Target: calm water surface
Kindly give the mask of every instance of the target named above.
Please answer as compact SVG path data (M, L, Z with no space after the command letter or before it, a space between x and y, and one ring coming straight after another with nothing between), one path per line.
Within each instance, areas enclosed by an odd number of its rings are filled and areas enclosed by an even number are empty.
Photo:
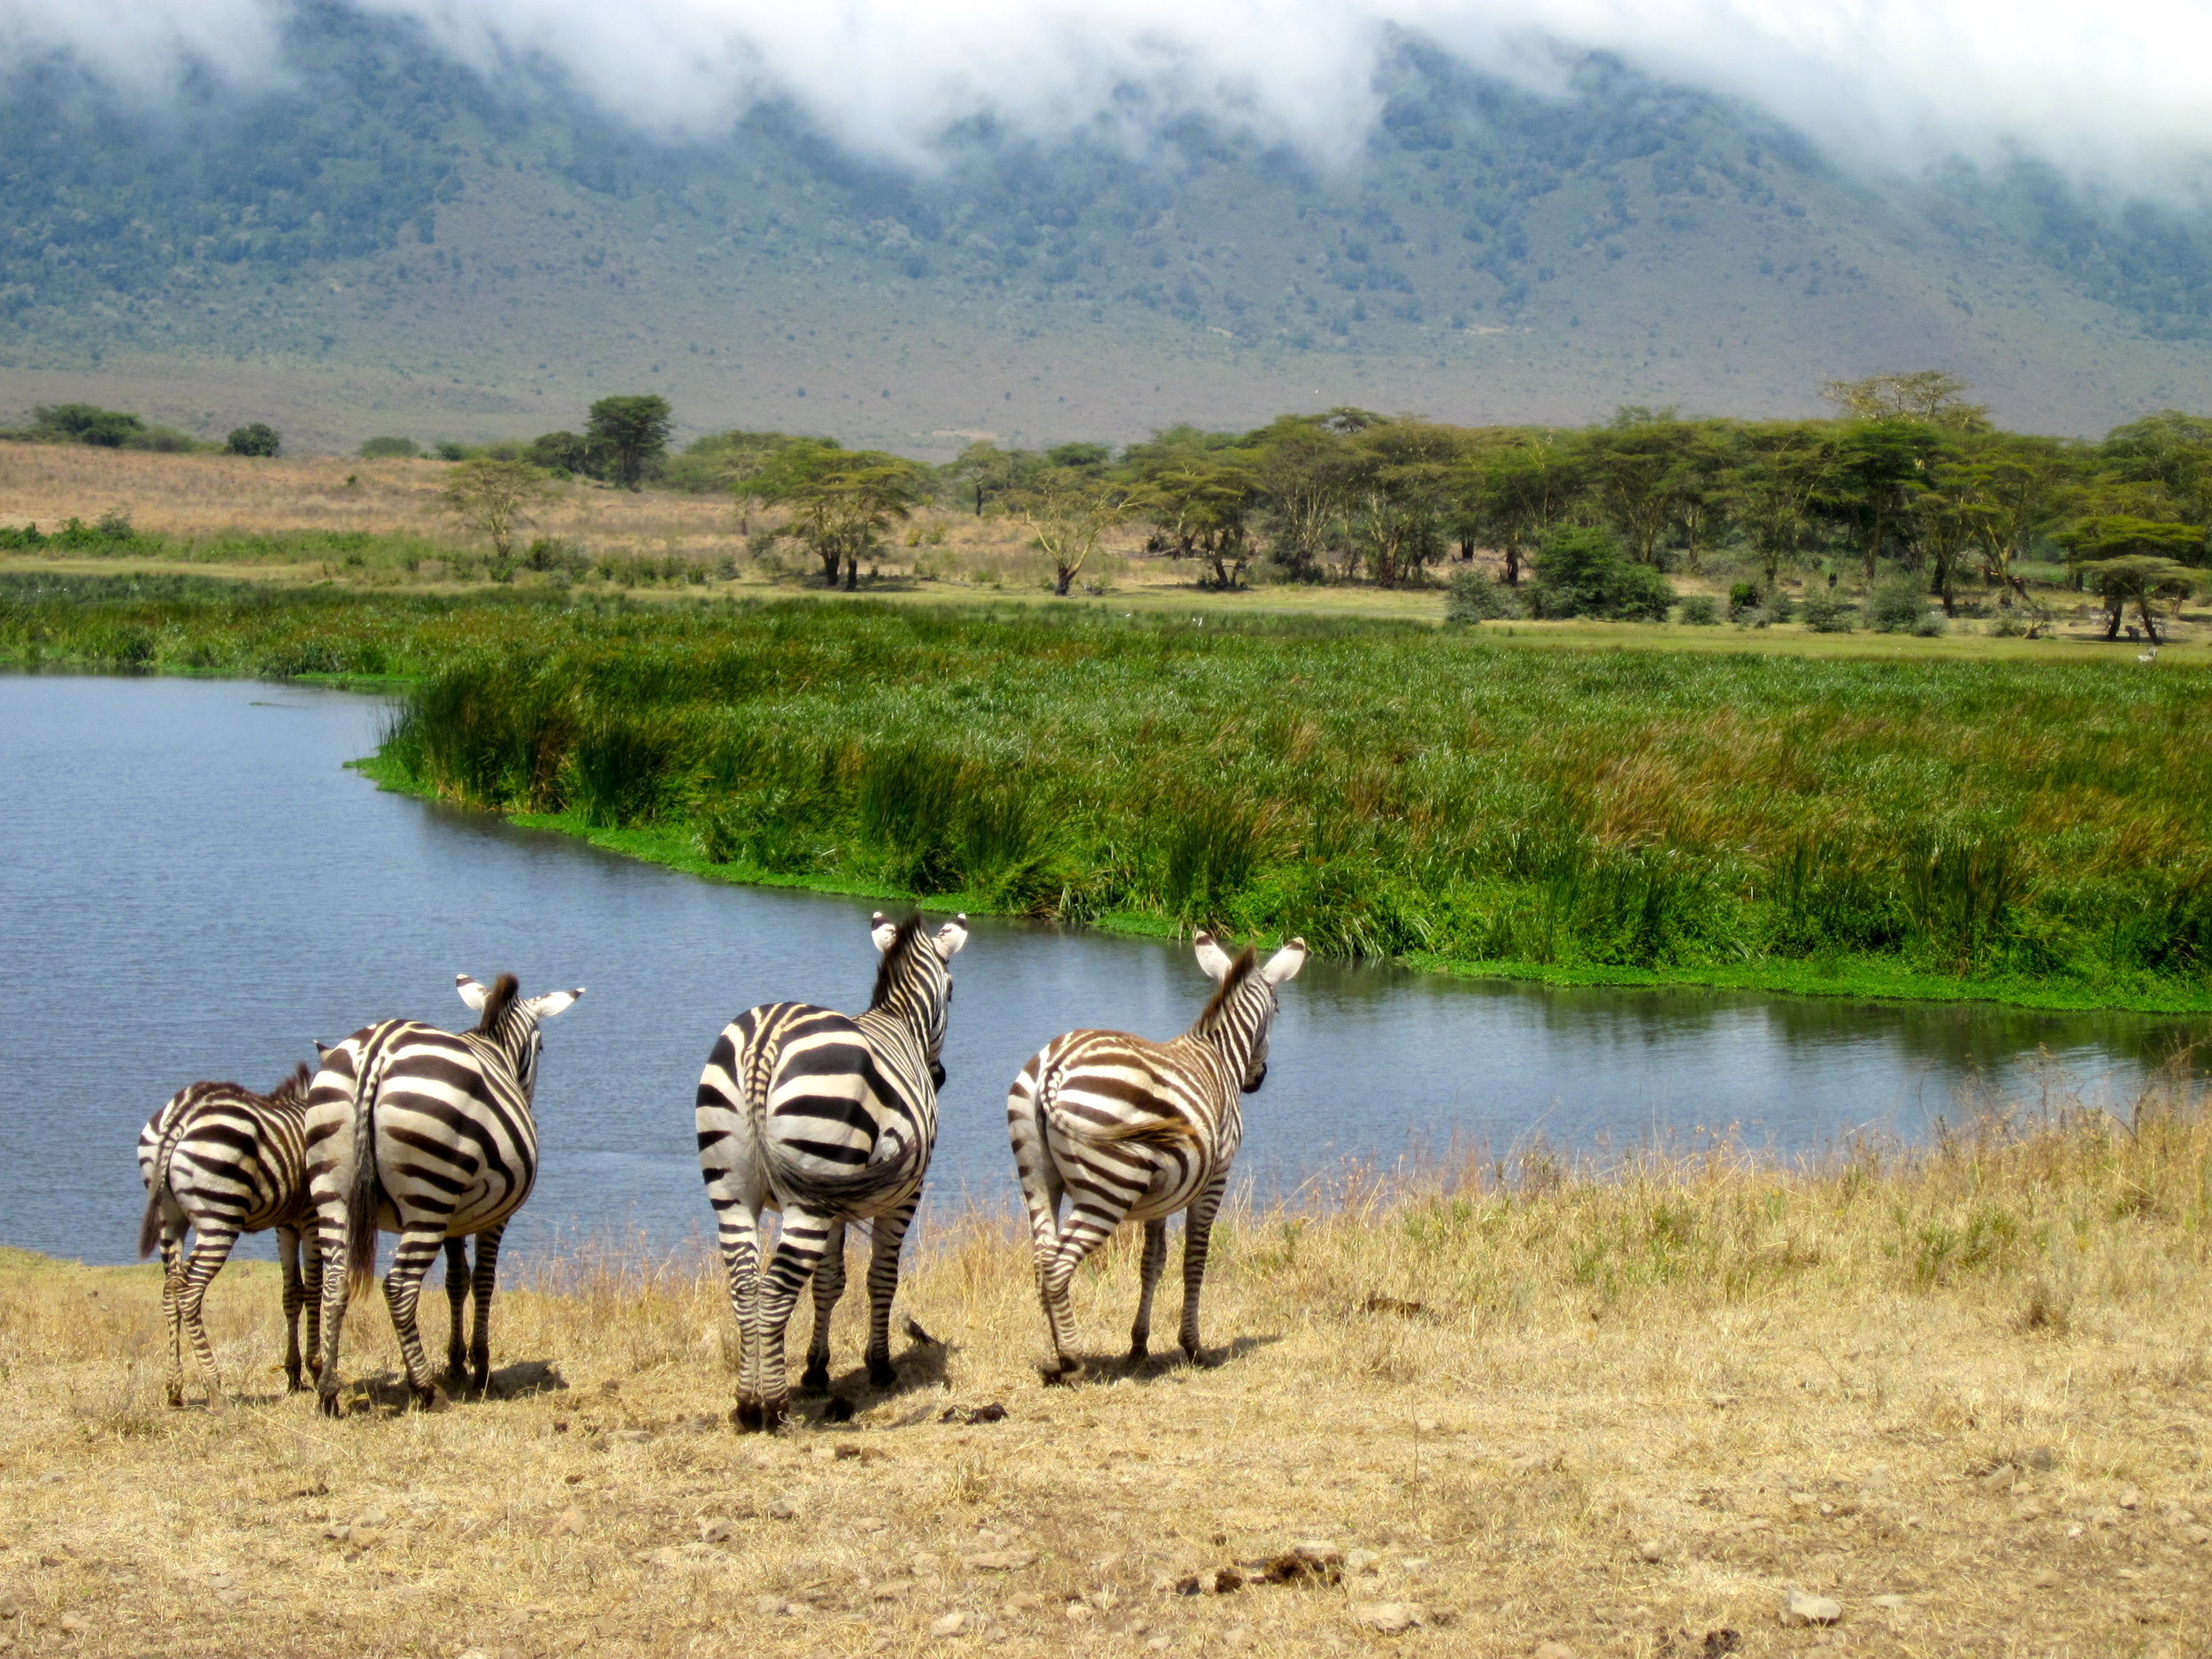
M751 1002L788 997L859 1008L873 975L865 901L715 885L375 789L342 764L374 747L381 706L348 695L230 682L0 675L0 1242L103 1263L128 1259L142 1202L133 1148L145 1118L186 1081L228 1077L264 1088L326 1041L386 1015L465 1025L451 976L516 971L526 992L584 985L589 995L549 1027L537 1106L544 1144L540 1187L508 1237L519 1270L562 1240L617 1238L661 1250L708 1236L689 1106L699 1068L721 1023ZM1560 1148L1618 1148L1723 1127L1786 1155L1869 1127L1910 1137L1979 1099L2064 1089L2120 1106L2202 1021L1949 1007L1899 1007L1694 991L1572 990L1473 982L1313 963L1286 992L1265 1091L1249 1100L1241 1178L1271 1192L1331 1179L1350 1156L1381 1164L1453 1148L1508 1154L1536 1135ZM933 1199L1008 1203L1015 1194L1002 1125L1005 1084L1035 1047L1071 1025L1116 1025L1164 1038L1187 1025L1209 987L1185 948L983 919L960 959Z

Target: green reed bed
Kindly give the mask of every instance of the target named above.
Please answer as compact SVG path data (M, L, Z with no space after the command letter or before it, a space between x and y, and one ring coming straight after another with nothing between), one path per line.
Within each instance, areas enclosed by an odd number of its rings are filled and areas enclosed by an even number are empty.
M1301 933L1325 952L1565 979L1679 980L2077 1005L2212 1010L2212 676L2198 669L1565 650L1394 625L1122 617L1103 610L999 612L787 603L673 609L291 595L221 603L0 603L0 652L218 672L419 675L373 769L385 782L578 832L647 857L731 876L961 902L969 908L1158 929L1209 922L1244 934Z

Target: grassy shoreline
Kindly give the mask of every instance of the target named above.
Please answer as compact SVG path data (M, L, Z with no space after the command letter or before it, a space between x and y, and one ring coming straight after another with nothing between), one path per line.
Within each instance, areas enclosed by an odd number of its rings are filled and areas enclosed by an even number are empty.
M1208 924L1248 937L1302 933L1325 954L1560 984L1702 985L1803 995L2184 1013L2212 1011L2212 757L2195 738L2212 720L2212 672L2190 667L1587 649L1395 624L1208 618L796 602L658 607L265 591L245 596L178 592L0 602L0 660L271 677L404 691L407 715L368 771L381 784L483 810L692 873L1162 934Z
M1047 1388L1026 1246L1001 1217L947 1218L917 1235L900 1304L934 1340L898 1341L899 1385L872 1391L857 1366L862 1298L849 1294L833 1326L833 1379L856 1414L836 1424L811 1400L790 1433L767 1440L730 1432L729 1309L711 1263L629 1264L593 1254L512 1265L494 1327L495 1398L403 1414L388 1321L373 1296L348 1321L345 1421L321 1424L270 1374L282 1345L273 1266L241 1263L218 1279L208 1317L234 1402L222 1412L165 1408L157 1273L0 1253L0 1632L25 1652L216 1651L444 1659L465 1648L530 1659L580 1653L827 1655L1404 1654L1522 1659L1552 1641L1575 1655L1801 1654L1820 1638L1865 1655L2197 1653L2212 1632L2199 1589L2212 1558L2212 1124L2202 1093L2163 1087L2122 1121L2093 1110L1977 1120L1910 1151L1860 1142L1811 1167L1775 1167L1724 1145L1594 1171L1531 1155L1515 1168L1441 1168L1388 1191L1352 1184L1300 1210L1233 1210L1217 1231L1205 1304L1206 1368L1171 1356L1124 1363L1138 1251L1122 1237L1078 1278L1075 1312L1092 1368L1074 1387ZM1275 1557L1302 1539L1345 1551L1343 1579L1181 1594L1193 1575ZM1793 1589L1836 1600L1840 1630L1806 1630L1783 1614ZM1380 1604L1419 1613L1395 1636Z

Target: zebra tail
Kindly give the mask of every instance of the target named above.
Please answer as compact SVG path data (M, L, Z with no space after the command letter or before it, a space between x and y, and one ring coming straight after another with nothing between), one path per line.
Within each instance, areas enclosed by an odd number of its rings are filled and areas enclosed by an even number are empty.
M373 1111L378 1080L371 1073L380 1073L380 1056L374 1048L364 1054L356 1076L354 1099L354 1179L346 1202L345 1267L349 1294L364 1293L373 1280L377 1244L376 1218L381 1191L374 1155Z
M180 1110L164 1129L157 1143L148 1202L142 1217L138 1240L138 1256L141 1260L151 1256L160 1245L163 1229L162 1200L170 1186L170 1162L189 1113Z
M1198 1134L1194 1127L1180 1117L1164 1116L1096 1127L1073 1117L1063 1118L1057 1125L1071 1138L1090 1144L1133 1144L1169 1149L1197 1141Z

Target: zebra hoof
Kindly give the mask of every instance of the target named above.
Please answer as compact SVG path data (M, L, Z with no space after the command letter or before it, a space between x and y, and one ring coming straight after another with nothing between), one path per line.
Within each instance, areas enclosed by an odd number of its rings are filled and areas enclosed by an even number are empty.
M898 1382L898 1372L895 1365L887 1360L871 1358L867 1364L868 1379L872 1386L878 1388L889 1388Z
M789 1414L788 1395L776 1400L764 1402L760 1408L762 1431L767 1432L776 1432L786 1425Z
M1144 1339L1137 1339L1133 1341L1125 1357L1129 1363L1141 1363L1149 1356L1148 1341Z
M341 1417L343 1414L335 1391L318 1393L318 1409L320 1416L332 1418Z
M428 1412L442 1409L448 1403L448 1396L435 1386L424 1388L410 1387L410 1404L413 1409Z
M1195 1344L1183 1344L1183 1351L1187 1361L1193 1367L1202 1369L1214 1369L1221 1363L1217 1357L1210 1357Z
M1047 1386L1070 1386L1079 1377L1083 1369L1082 1361L1072 1359L1064 1359L1041 1367L1041 1380Z
M856 1415L856 1408L851 1401L841 1396L833 1396L827 1402L822 1415L823 1422L832 1424L841 1424L852 1421Z
M167 1387L166 1395L168 1406L173 1409L181 1409L184 1404L183 1390L179 1385Z
M828 1392L830 1386L830 1374L826 1363L810 1363L802 1373L799 1387L802 1394L823 1394Z
M753 1432L761 1431L764 1426L760 1406L755 1402L740 1402L732 1411L732 1424L739 1432Z

